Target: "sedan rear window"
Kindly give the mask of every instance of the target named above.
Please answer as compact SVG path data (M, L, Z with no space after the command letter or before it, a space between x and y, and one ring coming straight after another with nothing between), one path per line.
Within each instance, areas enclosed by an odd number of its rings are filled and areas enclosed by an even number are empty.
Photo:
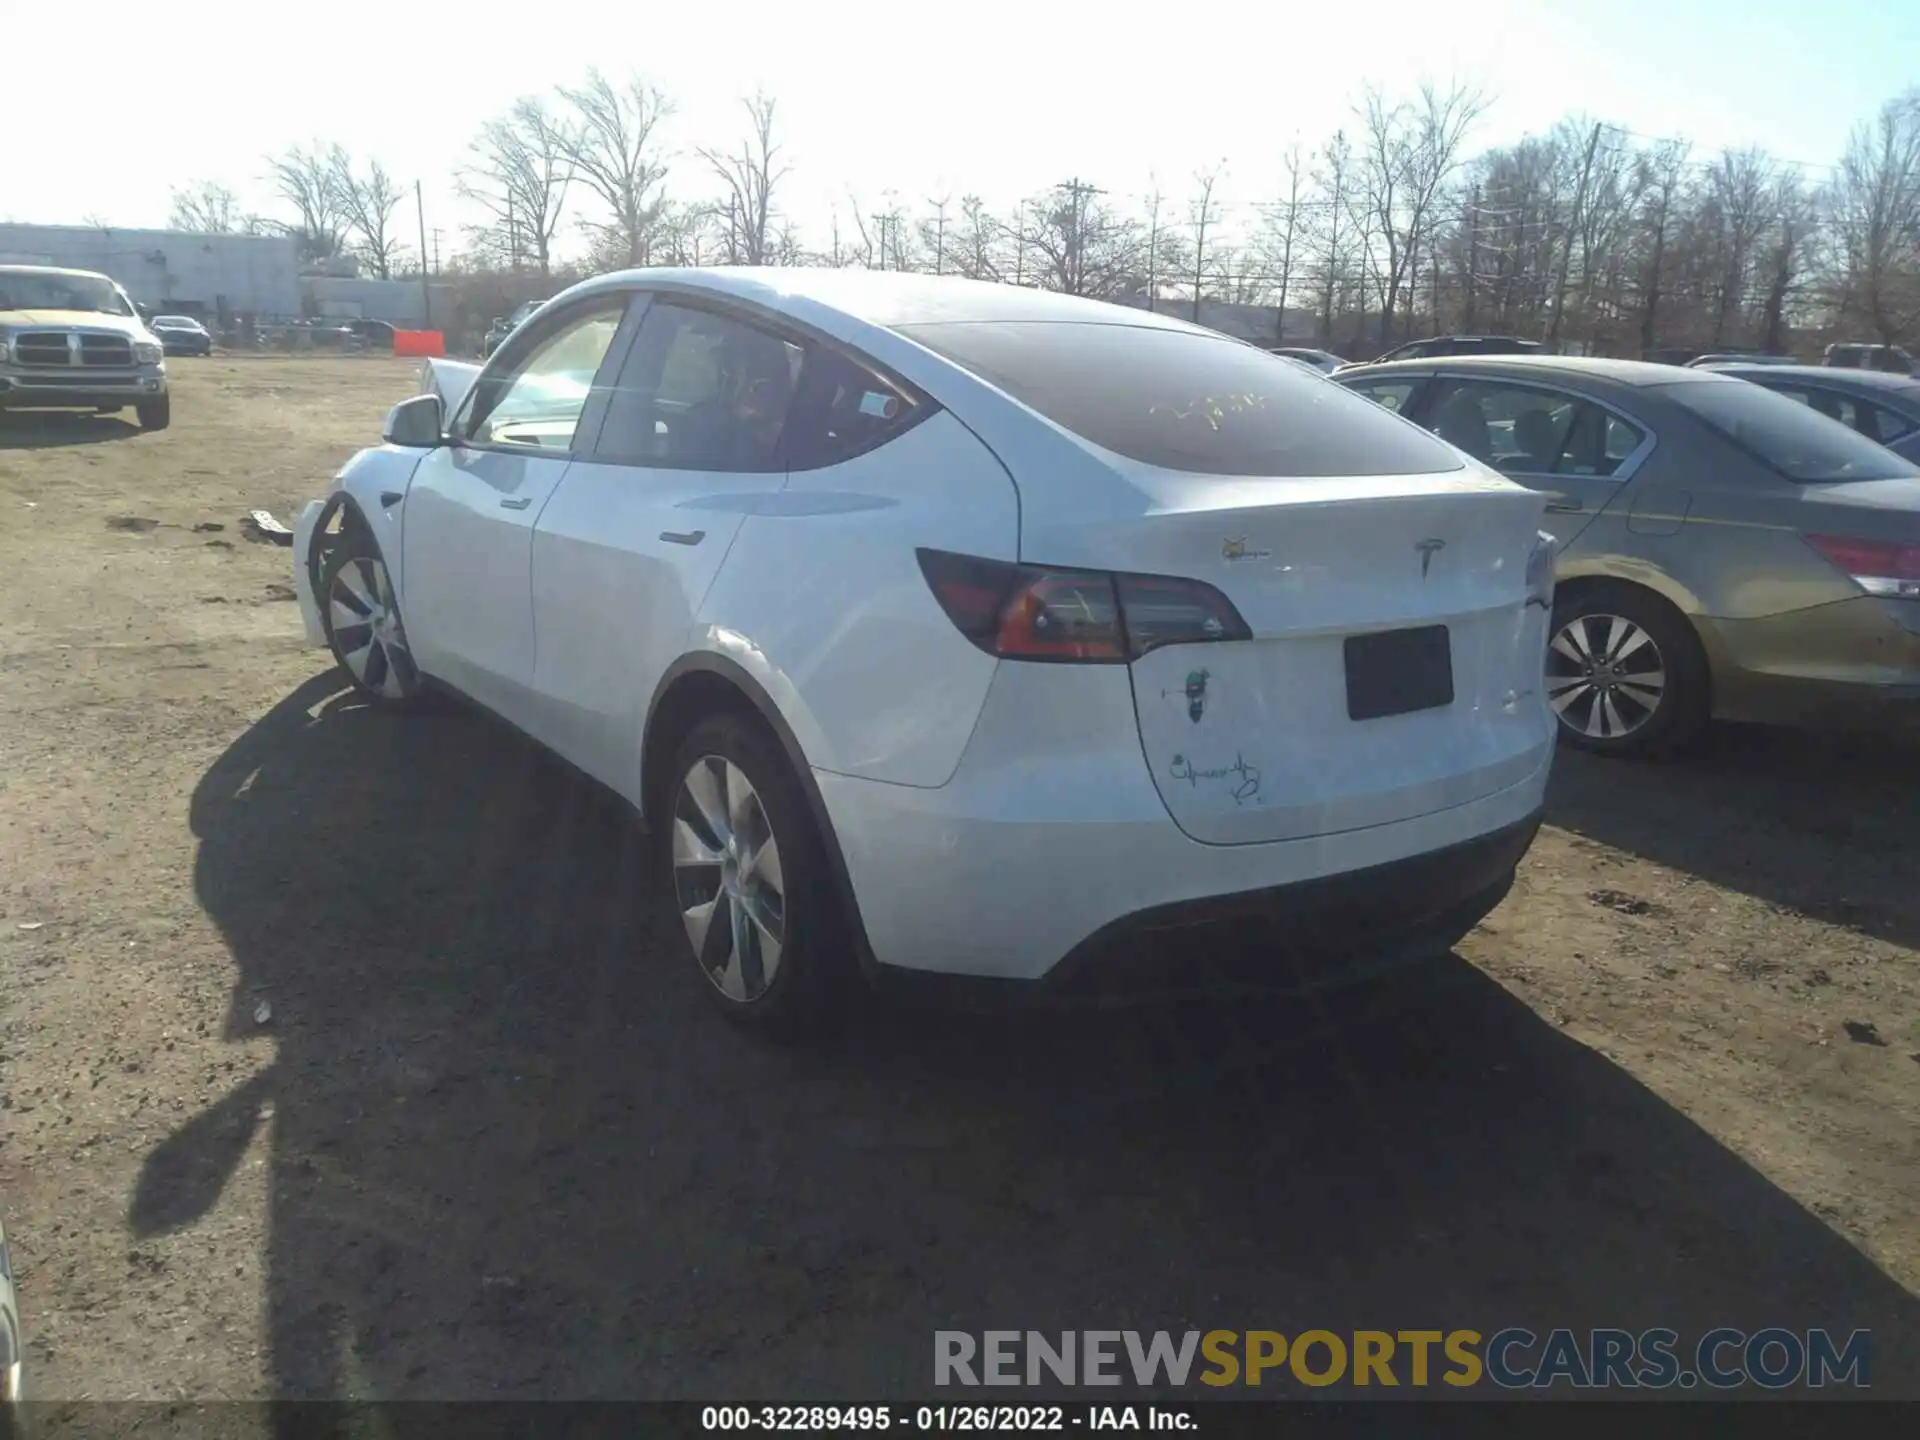
M1920 469L1840 422L1815 413L1806 406L1754 383L1701 380L1661 386L1665 395L1740 448L1795 482L1812 484L1920 476Z
M950 322L901 326L899 331L1084 439L1127 458L1168 469L1214 475L1290 477L1429 473L1462 469L1462 461L1446 446L1372 403L1285 360L1224 337L1120 324Z

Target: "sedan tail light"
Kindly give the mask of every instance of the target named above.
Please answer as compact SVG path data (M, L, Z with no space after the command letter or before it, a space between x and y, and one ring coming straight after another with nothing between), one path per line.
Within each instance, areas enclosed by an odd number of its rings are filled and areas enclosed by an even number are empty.
M1188 579L1014 564L926 549L916 551L921 568L940 606L964 636L987 653L1009 659L1077 663L1126 663L1166 644L1251 639L1251 631L1227 598L1212 586Z
M1920 546L1892 542L1813 534L1807 534L1802 537L1829 561L1844 572L1869 594L1898 598L1920 598Z

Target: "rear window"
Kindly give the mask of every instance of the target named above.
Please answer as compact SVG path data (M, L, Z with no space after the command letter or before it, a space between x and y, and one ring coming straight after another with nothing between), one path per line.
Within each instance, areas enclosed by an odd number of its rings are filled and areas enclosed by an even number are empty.
M1920 476L1920 469L1841 423L1818 414L1806 406L1754 383L1703 380L1663 386L1664 394L1736 445L1789 479L1801 483L1827 483Z
M1182 331L1110 324L950 322L901 326L900 331L1087 441L1132 460L1177 471L1220 475L1282 477L1427 473L1461 469L1462 461L1443 444L1376 405L1283 359L1235 341Z

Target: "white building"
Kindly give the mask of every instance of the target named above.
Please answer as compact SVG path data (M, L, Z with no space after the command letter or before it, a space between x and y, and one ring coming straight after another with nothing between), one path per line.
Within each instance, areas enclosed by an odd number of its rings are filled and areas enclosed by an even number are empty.
M0 263L51 265L100 272L118 281L133 298L160 313L183 312L209 317L249 314L264 318L289 318L302 312L295 240L288 237L190 233L181 231L80 226L48 226L0 223Z

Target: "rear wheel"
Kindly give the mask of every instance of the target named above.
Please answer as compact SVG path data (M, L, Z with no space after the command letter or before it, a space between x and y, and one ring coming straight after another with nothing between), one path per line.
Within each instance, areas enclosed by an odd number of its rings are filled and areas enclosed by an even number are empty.
M170 397L163 396L155 400L139 402L136 406L136 410L139 426L143 431L157 431L166 429L170 423Z
M1559 719L1561 738L1579 748L1615 756L1659 756L1674 753L1698 735L1710 716L1709 676L1704 654L1688 622L1663 601L1629 586L1586 586L1556 605L1545 676L1548 699Z
M340 546L323 566L318 594L328 642L338 662L360 692L388 706L409 707L417 705L425 693L422 678L413 660L390 579L382 559L367 540L354 540Z
M792 768L761 726L742 716L723 713L698 723L678 749L673 763L663 845L671 890L681 918L687 953L703 976L704 990L730 1020L765 1034L789 1039L828 1027L847 990L842 926L820 836Z

